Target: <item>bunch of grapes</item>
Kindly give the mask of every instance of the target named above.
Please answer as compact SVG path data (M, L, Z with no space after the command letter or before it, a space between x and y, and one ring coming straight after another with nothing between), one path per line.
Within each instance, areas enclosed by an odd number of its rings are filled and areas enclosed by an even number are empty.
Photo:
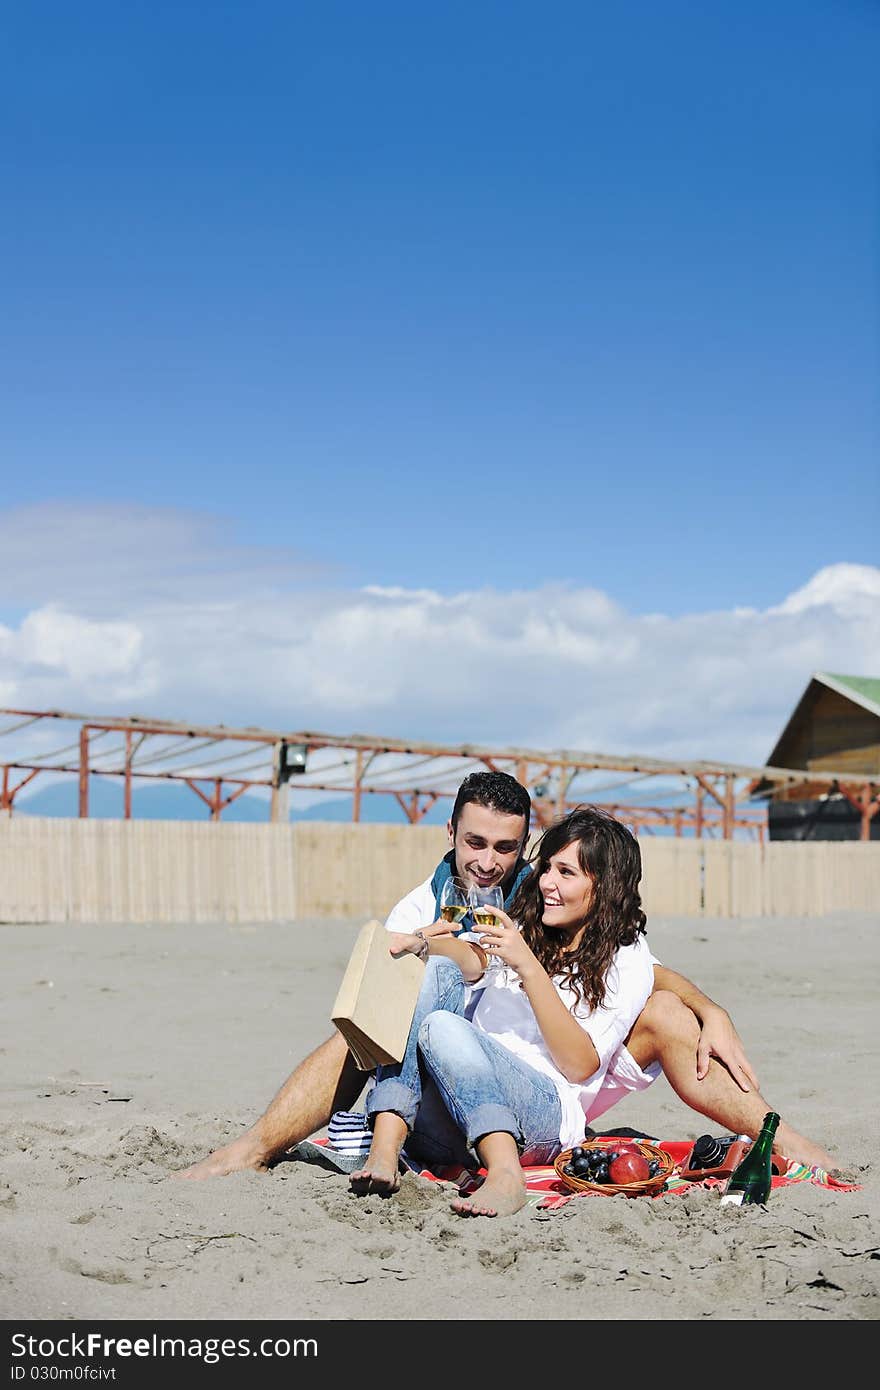
M592 1183L617 1185L646 1180L657 1175L661 1170L661 1161L657 1157L649 1161L635 1145L620 1144L613 1148L585 1148L577 1146L572 1149L569 1161L563 1167L564 1173Z

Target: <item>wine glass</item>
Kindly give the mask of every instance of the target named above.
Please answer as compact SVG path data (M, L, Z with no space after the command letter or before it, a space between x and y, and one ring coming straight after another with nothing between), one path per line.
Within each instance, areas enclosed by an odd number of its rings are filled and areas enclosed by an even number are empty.
M472 884L469 889L469 903L476 922L481 926L493 925L497 919L493 909L503 910L504 904L504 896L501 886L485 887Z
M497 925L498 920L493 909L504 909L504 894L500 885L486 888L471 884L469 891L469 901L477 932L482 927ZM497 977L505 968L504 963L497 956L489 955L485 976L487 983L491 975Z
M467 887L462 880L453 876L445 881L442 887L440 897L440 918L449 924L454 930L458 928L468 913L470 907Z

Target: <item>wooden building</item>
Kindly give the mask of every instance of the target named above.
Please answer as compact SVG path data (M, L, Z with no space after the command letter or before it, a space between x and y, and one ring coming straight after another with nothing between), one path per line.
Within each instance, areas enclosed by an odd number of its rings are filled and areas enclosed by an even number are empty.
M880 802L880 678L850 676L816 671L812 677L767 760L767 766L837 775L831 789L803 783L781 788L763 780L754 785L752 796L768 798L768 829L770 840L823 840L880 839Z

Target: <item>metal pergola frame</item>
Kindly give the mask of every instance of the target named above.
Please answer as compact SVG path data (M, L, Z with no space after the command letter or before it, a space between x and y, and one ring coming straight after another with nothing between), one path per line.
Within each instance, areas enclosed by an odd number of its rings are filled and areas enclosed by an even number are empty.
M32 747L7 757L0 750L0 809L11 814L17 794L43 772L78 777L78 815L88 817L90 778L97 776L123 779L123 818L131 819L133 782L167 781L184 783L207 805L215 822L229 805L251 788L269 788L269 821L286 823L291 789L351 794L353 822L360 820L364 795L393 795L410 823L417 824L439 799L453 796L465 773L481 768L509 772L530 789L533 801L533 821L537 829L584 801L602 805L639 831L671 830L675 835L716 836L729 840L739 830L763 840L766 833L766 805L754 793L768 799L785 791L801 795L842 794L861 811L861 839L870 838L870 821L880 808L879 785L851 774L711 762L608 755L581 751L451 745L356 734L345 736L307 730L288 731L67 712L0 709L0 749L9 748L4 739L17 734ZM56 722L77 727L60 747L33 753L33 735L43 736ZM650 806L613 795L646 781L661 785ZM596 787L587 783L597 771L623 776L622 780ZM113 733L121 737L108 747L104 740Z

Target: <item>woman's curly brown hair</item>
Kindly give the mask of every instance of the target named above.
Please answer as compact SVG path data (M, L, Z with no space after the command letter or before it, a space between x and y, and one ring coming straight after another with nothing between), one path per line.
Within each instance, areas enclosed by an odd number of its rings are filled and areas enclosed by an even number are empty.
M524 878L511 907L511 915L522 924L523 938L550 977L574 990L576 999L585 1001L592 1010L600 1006L604 1000L608 972L618 947L634 944L646 930L646 916L642 909L638 886L641 878L641 856L637 840L623 824L595 806L581 806L547 828L529 856L533 871ZM577 845L579 864L592 881L593 890L580 943L574 953L565 953L563 937L542 925L544 906L539 880L551 858L572 843Z

